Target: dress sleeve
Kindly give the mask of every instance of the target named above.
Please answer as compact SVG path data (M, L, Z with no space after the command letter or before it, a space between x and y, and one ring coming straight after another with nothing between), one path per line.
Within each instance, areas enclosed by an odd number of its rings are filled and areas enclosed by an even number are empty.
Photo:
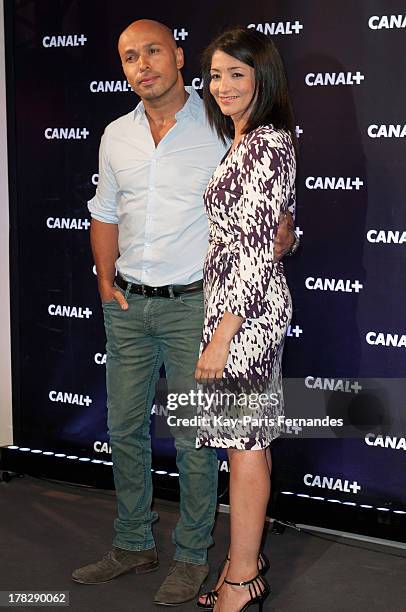
M232 279L229 285L231 289L226 299L225 310L244 318L256 318L262 315L265 309L264 301L268 290L274 266L279 264L273 263L274 251L274 243L281 209L285 212L292 195L294 176L294 165L290 174L288 163L295 164L291 149L291 144L276 145L266 138L256 139L246 145L240 169L242 191L240 213L240 234L239 247L233 255Z
M292 215L292 216L295 222L296 218L296 193L295 186L293 185L290 196L288 204L288 210Z
M108 132L106 130L101 139L99 151L99 178L95 196L88 202L88 208L92 217L100 221L114 224L118 224L117 209L117 200L118 188L115 177L108 159Z

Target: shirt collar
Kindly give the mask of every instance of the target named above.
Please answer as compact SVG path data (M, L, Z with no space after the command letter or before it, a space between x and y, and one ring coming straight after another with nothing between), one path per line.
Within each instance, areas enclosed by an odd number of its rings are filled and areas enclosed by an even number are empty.
M204 114L202 100L193 87L189 86L185 86L185 90L190 94L186 102L182 108L175 114L177 120L184 117L190 116L194 119L200 119Z
M178 121L189 116L196 120L204 121L204 112L202 100L193 87L189 86L185 86L185 90L189 93L189 97L183 107L177 112L175 116ZM140 100L134 111L134 120L139 123L145 116L145 108L143 102Z

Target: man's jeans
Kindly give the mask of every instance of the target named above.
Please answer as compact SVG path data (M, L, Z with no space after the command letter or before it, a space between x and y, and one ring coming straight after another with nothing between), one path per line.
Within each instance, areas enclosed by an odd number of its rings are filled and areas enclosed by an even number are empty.
M164 361L169 392L195 386L194 373L198 356L204 316L202 292L171 298L148 298L122 291L129 304L128 311L123 311L115 300L103 304L104 317L107 340L107 372L108 424L112 454L118 513L114 526L116 531L114 545L125 550L144 550L155 547L151 525L158 515L151 511L152 493L151 464L150 413L160 367ZM213 542L211 535L215 514L217 495L217 456L215 450L207 447L196 450L195 445L195 432L190 428L172 428L177 454L180 490L180 517L172 536L176 547L175 560L201 564L207 563L207 549Z

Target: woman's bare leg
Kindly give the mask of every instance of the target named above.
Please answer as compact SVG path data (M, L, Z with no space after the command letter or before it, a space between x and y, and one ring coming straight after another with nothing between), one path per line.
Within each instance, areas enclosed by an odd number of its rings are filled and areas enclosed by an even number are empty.
M258 555L263 532L267 505L270 493L270 454L268 450L249 451L229 449L228 453L230 468L230 521L231 527L230 560L227 575L227 579L233 582L247 581L258 574ZM237 612L249 598L248 588L236 587L224 584L219 591L219 597L215 607L215 612Z

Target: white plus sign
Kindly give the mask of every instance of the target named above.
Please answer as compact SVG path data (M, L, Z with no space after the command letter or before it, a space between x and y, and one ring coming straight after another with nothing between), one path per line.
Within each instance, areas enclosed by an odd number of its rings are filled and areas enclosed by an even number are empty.
M353 80L359 85L361 81L365 79L365 76L363 75L358 71L353 75Z
M356 190L359 190L362 185L363 187L364 183L359 177L357 177L351 181L352 185L354 186Z
M293 433L296 435L298 435L299 432L302 431L302 427L296 426L298 425L295 425L291 426L287 426L286 429L286 433Z
M92 310L90 310L87 306L86 309L83 310L83 313L87 319L88 318L92 315Z
M357 279L355 282L351 284L351 286L357 294L363 287L363 284L359 283L359 282Z
M354 392L356 395L361 389L362 391L362 387L363 386L359 385L358 381L353 381L355 382L351 384L351 388Z
M303 130L300 126L296 126L296 134L297 138L300 138L301 134L303 134Z
M80 133L85 140L89 134L89 132L86 128L82 128L82 131L81 129Z
M296 337L297 339L303 331L297 324L291 331Z
M175 28L174 31L174 36L175 40L183 39L181 40L184 41L186 37L187 37L189 33L182 27L182 29L178 31L179 30Z
M298 21L296 21L292 24L291 29L295 31L295 32L297 35L304 26Z
M88 229L90 226L90 221L88 219L84 219L86 220L83 220L83 225L85 229Z
M296 234L300 237L301 236L303 235L303 231L301 230L299 226L298 225L295 229Z
M359 486L357 482L358 481L354 481L353 483L349 485L349 488L352 489L353 493L356 494L361 488L360 484Z
M82 33L81 36L77 39L79 43L80 41L81 46L83 46L87 40L87 39Z
M91 399L88 395L84 397L83 400L87 407L88 406L92 403L92 400Z

